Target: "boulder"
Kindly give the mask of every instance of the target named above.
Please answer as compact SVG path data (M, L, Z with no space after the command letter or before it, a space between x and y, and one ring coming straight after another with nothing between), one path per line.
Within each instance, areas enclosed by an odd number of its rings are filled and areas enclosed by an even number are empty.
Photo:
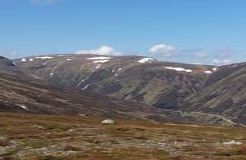
M103 120L101 123L104 124L114 124L115 123L114 120L108 119Z

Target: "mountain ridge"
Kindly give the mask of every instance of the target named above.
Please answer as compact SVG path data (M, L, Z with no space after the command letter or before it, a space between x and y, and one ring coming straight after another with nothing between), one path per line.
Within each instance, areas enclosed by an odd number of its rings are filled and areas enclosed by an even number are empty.
M68 88L77 90L81 92L91 92L119 99L150 105L160 109L185 112L200 112L222 116L234 122L242 123L246 123L245 117L239 116L242 115L234 112L238 112L237 107L243 114L245 110L243 97L238 94L239 103L235 106L229 103L228 96L221 99L217 99L217 104L226 105L230 108L237 108L228 110L224 112L220 108L220 111L209 109L209 99L200 101L199 95L203 94L207 89L209 96L217 88L223 88L231 83L227 79L225 83L221 83L227 76L235 73L241 69L239 76L244 75L244 71L245 63L240 63L222 66L204 65L186 64L170 62L161 62L149 57L139 56L116 56L94 55L86 54L84 55L71 54L67 55L57 55L35 56L19 59L15 61L26 73L33 75L51 84L61 88ZM244 76L236 82L241 88L245 88L244 81ZM228 93L235 93L235 91L228 90ZM205 104L198 103L199 101ZM207 106L205 107L198 107L200 106Z
M43 81L25 73L22 69L18 69L19 65L7 66L5 61L12 62L6 58L0 65L1 68L6 67L4 72L0 72L0 111L3 112L31 113L40 114L71 115L91 116L109 118L145 119L147 119L159 122L188 123L205 123L204 119L194 119L190 117L183 116L180 112L175 112L155 109L150 106L124 100L120 100L116 98L103 96L88 92L82 93L75 90L55 87L50 85L44 81ZM227 122L220 118L214 117L210 117L210 122L206 124L215 124L234 125ZM11 66L20 70L16 73L16 69L12 72Z
M106 94L112 96L120 96L120 98L130 100L140 98L137 102L141 102L143 98L141 95L146 94L138 91L143 85L148 88L154 83L145 84L152 79L158 83L165 81L169 84L173 84L172 81L179 79L184 82L183 85L185 89L184 93L194 92L201 87L202 84L201 79L207 78L208 71L211 72L214 66L209 66L193 65L168 62L160 62L153 59L149 59L145 61L140 61L146 59L146 57L138 56L131 56L117 57L109 56L87 55L60 55L54 56L44 56L43 59L32 57L28 59L33 61L20 62L21 67L28 70L27 72L39 77L50 82L54 85L71 88L72 87L97 92L95 93ZM129 87L130 89L117 95L113 95L118 89ZM152 98L147 99L152 96L147 94L147 98L144 99L145 103L153 105L151 101L152 99L157 97L157 95ZM177 84L168 89L172 92L176 92L176 88L183 88ZM172 76L176 71L179 76L167 78L162 78L169 75ZM193 78L193 73L188 73L191 69L196 73L198 78ZM126 84L119 84L119 79L126 82ZM155 89L164 90L167 85L164 87ZM136 82L135 86L129 86L128 84L132 84ZM105 82L102 86L101 80ZM191 85L192 83L196 83L195 85ZM182 94L181 92L176 94ZM191 79L192 82L188 81Z

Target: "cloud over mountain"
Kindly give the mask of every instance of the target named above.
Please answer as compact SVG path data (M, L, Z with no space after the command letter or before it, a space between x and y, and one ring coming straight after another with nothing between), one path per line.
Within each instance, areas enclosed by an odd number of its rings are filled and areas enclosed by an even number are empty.
M169 44L158 44L156 45L155 45L149 49L149 53L154 54L160 54L168 57L169 56L170 56L177 50L176 47L173 46Z
M104 45L106 46L102 46L96 49L88 50L79 50L74 53L77 54L89 54L104 55L111 55L113 56L122 55L122 53L114 50L112 47L108 46Z

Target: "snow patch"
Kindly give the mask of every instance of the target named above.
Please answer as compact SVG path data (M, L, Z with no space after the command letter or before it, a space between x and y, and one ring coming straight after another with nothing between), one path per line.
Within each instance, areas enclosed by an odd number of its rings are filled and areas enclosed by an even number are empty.
M22 62L26 62L26 58L22 58L21 61Z
M242 143L243 142L238 142L234 140L227 142L223 142L224 145L241 145Z
M55 57L46 56L42 56L44 57L35 57L35 59L53 59Z
M89 77L85 77L87 78L81 80L77 85L76 87L82 86L81 85L82 83L86 81Z
M208 74L212 74L212 71L207 70L209 71L204 71L204 73Z
M91 84L87 84L86 86L81 89L81 91L83 91L87 89L90 85Z
M12 65L17 66L17 64L16 63L12 61L12 63L11 61Z
M65 60L70 61L73 59L69 58Z
M19 107L25 110L29 110L28 109L25 105L18 105Z
M115 71L115 69L113 73L116 73L113 75L116 77L119 75L122 69L123 68L118 68L116 72Z
M95 64L100 63L105 63L109 61L110 60L97 60L92 62Z
M193 71L191 69L187 69L176 67L178 68L174 67L165 67L166 69L173 70L180 72L185 72L189 73Z
M101 67L101 64L98 64L98 66L97 64L95 68L98 69Z
M29 61L33 61L33 59L29 59Z
M155 60L151 58L143 58L139 60L138 63L148 63L146 62L151 63L151 61Z
M216 71L217 71L217 68L216 67L211 70Z
M105 63L109 61L112 57L100 56L96 57L87 58L87 60L95 60L93 62L94 64L101 63Z

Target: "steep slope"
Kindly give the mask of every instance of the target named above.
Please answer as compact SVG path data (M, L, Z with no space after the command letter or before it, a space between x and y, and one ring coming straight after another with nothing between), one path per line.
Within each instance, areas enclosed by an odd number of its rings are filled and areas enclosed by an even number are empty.
M13 62L7 58L1 57L0 62L0 102L1 106L0 111L5 112L3 111L13 112L11 111L20 112L38 113L55 114L85 114L96 115L113 116L128 115L127 112L135 112L136 109L139 113L143 112L145 109L148 110L147 106L135 104L108 98L94 94L83 94L68 90L58 89L50 86L38 80L28 76L19 69L18 65ZM138 117L137 113L135 117Z
M16 63L4 57L0 56L0 72L2 73L17 74L21 72L19 68L18 68Z
M200 112L211 113L221 115L235 122L240 123L246 124L246 63L242 63L238 64L235 64L219 67L218 71L210 76L206 83L205 87L197 94L193 94L193 95L186 99L186 102L184 107L186 111L196 111Z
M55 55L50 56L28 57L16 61L26 72L36 76L37 78L45 80L56 86L63 88L74 88L84 92L88 91L121 99L133 101L155 106L159 108L170 109L177 109L182 103L185 97L200 90L209 75L213 72L213 66L192 65L166 62L159 62L150 58L138 56L132 56L116 57L108 56L86 55Z
M136 113L136 117L140 117L142 112L146 109L147 112L148 108L143 105L114 100L106 97L89 94L82 94L67 90L63 90L54 88L49 86L40 84L41 83L33 79L31 83L29 78L23 78L16 75L9 74L5 73L0 73L0 102L1 106L0 111L5 112L23 112L34 113L57 114L77 114L109 116L130 116L131 112L133 115L135 111L139 111L139 114Z

